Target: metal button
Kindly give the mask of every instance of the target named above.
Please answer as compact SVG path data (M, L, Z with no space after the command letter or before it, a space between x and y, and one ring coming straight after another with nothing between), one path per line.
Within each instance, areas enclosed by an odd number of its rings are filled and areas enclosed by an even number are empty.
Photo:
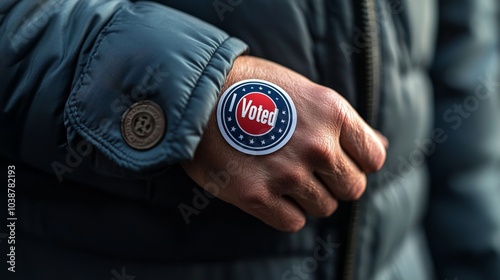
M122 135L127 143L129 145L133 148L140 150L148 149L156 145L162 138L165 132L165 119L163 110L155 103L151 101L142 101L132 105L123 115L121 125Z

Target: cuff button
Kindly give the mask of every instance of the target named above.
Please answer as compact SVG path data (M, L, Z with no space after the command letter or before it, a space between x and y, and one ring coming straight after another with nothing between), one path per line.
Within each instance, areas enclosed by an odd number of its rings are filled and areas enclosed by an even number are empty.
M165 133L165 118L163 110L154 102L146 100L134 104L126 110L122 117L121 124L121 131L124 139L128 145L135 149L144 150L154 147L163 137Z

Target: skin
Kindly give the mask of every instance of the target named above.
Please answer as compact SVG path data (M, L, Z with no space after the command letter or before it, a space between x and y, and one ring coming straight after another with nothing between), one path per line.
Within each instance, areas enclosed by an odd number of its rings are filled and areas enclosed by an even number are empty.
M387 141L384 137L368 126L345 99L333 90L314 83L294 71L269 61L249 56L242 56L235 60L233 67L228 76L222 92L234 83L246 79L263 79L279 85L290 95L297 109L298 121L296 129L291 139L283 148L269 155L251 157L235 150L222 138L217 125L214 111L192 161L182 163L183 168L191 178L201 186L205 186L213 180L208 173L224 170L228 161L238 162L238 171L231 174L228 186L217 191L214 195L223 200L236 206L278 230L289 232L295 232L303 228L306 221L306 214L321 217L331 216L337 208L339 200L352 201L360 198L366 187L366 174L380 170L385 160ZM207 188L210 193L214 190Z

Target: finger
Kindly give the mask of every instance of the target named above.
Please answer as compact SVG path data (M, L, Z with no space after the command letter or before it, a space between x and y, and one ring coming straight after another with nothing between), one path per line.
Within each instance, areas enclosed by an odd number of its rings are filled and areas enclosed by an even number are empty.
M297 184L295 187L291 186L286 187L285 196L289 196L294 201L307 213L313 216L322 217L328 217L334 213L338 206L337 202L328 189L315 175L311 174L309 176L308 182Z
M282 197L282 196L270 193L268 188L261 188L263 191L251 191L241 197L239 202L233 204L241 209L251 215L259 219L270 226L278 230L288 232L297 232L305 225L306 219L305 213L301 209L301 208L291 201Z
M339 151L335 161L331 163L330 169L326 170L320 170L316 171L317 175L328 188L335 198L336 197L342 200L355 200L359 198L365 190L367 181L365 173L359 169L359 168L349 157L345 152Z
M350 116L346 116L340 132L340 143L342 147L346 152L360 167L364 171L368 173L375 172L381 168L385 160L386 153L383 144L372 128L371 128L356 114L351 113Z
M373 130L380 141L384 147L385 148L387 149L389 146L389 142L387 138L377 130L373 129L375 130Z

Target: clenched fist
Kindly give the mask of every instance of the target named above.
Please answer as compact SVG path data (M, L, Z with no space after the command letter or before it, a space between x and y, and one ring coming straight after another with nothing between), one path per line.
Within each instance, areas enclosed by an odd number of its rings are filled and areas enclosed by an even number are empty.
M231 176L228 186L218 191L217 197L236 206L273 227L280 230L293 232L302 229L306 220L306 213L316 216L329 216L337 209L337 200L355 200L361 196L366 186L366 173L375 172L381 168L385 160L385 150L386 140L366 124L345 99L335 91L312 82L299 74L277 64L258 58L243 55L236 60L224 86L224 90L236 82L247 79L260 79L269 81L281 87L289 94L296 106L298 120L295 132L288 143L276 152L261 156L249 156L234 149L224 140L218 129L214 110L193 160L182 164L188 175L202 187L212 180L208 173L224 170L227 162L232 161L240 162L241 171Z

